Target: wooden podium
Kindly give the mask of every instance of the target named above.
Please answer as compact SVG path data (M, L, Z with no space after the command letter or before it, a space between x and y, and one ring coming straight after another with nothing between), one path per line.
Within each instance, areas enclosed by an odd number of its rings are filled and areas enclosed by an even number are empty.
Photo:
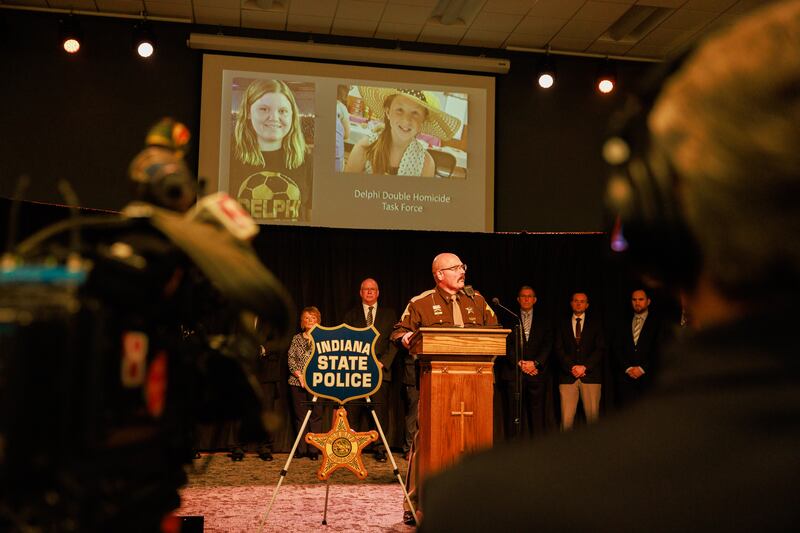
M493 358L506 355L506 337L512 330L496 328L446 328L422 327L411 337L410 352L419 359L421 367L418 415L419 433L417 439L417 472L416 487L419 492L426 477L459 460L464 454L491 446L493 441Z

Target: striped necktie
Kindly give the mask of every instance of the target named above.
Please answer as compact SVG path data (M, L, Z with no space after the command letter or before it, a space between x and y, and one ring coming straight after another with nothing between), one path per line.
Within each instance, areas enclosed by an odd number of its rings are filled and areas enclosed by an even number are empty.
M367 315L366 319L367 325L368 327L372 325L374 321L373 308L375 306L369 306Z
M633 320L632 329L633 340L635 345L637 345L643 325L644 319L640 316L636 315Z
M523 323L523 328L526 342L529 338L531 329L532 319L532 312L522 313Z

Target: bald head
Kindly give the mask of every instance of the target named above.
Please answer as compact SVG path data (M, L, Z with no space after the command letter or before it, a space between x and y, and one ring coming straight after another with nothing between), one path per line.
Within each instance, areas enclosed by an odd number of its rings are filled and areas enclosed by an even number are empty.
M461 261L459 257L451 253L441 253L434 258L432 265L432 273L437 286L445 292L449 294L454 294L464 287L466 267Z
M451 253L440 253L433 259L432 266L432 272L435 274L438 270L454 265L456 265L461 263L460 259L455 254Z

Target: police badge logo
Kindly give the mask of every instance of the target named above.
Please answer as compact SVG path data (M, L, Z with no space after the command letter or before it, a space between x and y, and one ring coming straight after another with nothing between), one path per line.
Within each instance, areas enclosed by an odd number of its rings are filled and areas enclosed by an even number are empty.
M345 323L333 328L316 325L310 332L313 343L312 355L303 370L305 387L314 395L335 400L341 405L348 401L371 396L381 386L382 372L375 353L375 342L379 334L375 327L355 328ZM306 442L322 450L323 460L317 475L322 480L326 480L332 471L343 467L349 469L362 479L368 476L360 454L366 445L378 439L377 431L355 432L350 428L345 407L341 407L335 411L331 432L325 433L310 433L305 436Z
M303 371L303 375L307 390L317 396L334 400L341 404L354 399L371 396L381 386L382 372L375 353L375 342L379 334L375 327L355 328L346 324L331 328L317 325L310 332L313 342L313 352Z
M317 475L320 480L327 480L331 473L340 468L347 468L360 479L366 478L368 474L364 466L361 454L365 446L378 439L378 433L373 430L366 432L356 432L350 428L345 408L341 407L334 412L332 428L328 433L308 433L305 438L306 442L321 450L323 459Z

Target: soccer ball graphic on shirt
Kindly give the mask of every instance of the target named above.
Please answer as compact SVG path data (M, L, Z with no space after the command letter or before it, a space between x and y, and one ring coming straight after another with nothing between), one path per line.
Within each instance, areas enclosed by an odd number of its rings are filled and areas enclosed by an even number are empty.
M246 211L255 219L286 220L297 220L299 216L301 203L301 191L296 182L286 175L271 171L262 171L251 175L241 184L237 195L237 199Z

